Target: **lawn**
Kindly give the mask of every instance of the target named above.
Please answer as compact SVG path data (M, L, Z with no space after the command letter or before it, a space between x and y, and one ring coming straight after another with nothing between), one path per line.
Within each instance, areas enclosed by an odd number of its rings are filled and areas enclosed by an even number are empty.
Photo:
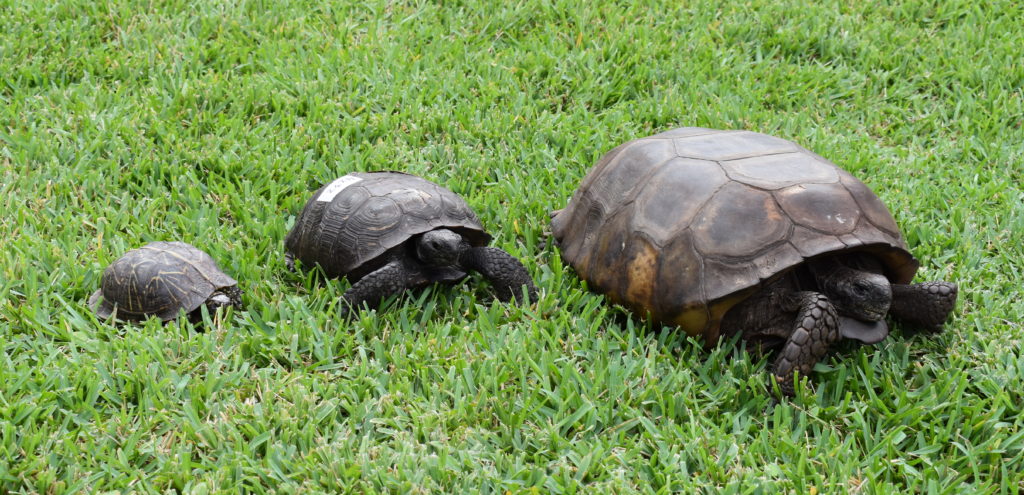
M1015 0L866 2L726 1L560 2L551 0L410 2L60 0L1 0L0 22L0 493L280 493L1016 493L1024 489L1024 301L1024 62L1024 10ZM917 280L952 279L962 287L959 306L942 335L898 331L875 347L842 346L815 369L812 388L778 405L764 389L769 361L727 342L709 351L677 329L652 328L589 291L546 240L548 211L565 206L578 182L601 155L624 141L680 126L749 129L791 139L836 162L866 182L890 206L922 268ZM283 239L313 189L346 172L385 169L411 171L465 196L502 247L522 259L541 289L541 300L527 307L500 304L480 277L402 296L348 324L337 319L338 299L349 283L288 273L283 263ZM155 240L184 240L209 252L245 291L245 307L196 327L186 322L116 326L97 319L85 305L105 266L127 250Z

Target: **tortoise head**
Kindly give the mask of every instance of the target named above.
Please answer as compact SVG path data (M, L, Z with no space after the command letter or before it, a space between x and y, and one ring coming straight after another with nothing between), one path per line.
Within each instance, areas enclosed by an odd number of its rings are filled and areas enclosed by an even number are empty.
M232 286L222 288L216 291L205 301L205 305L210 313L212 314L221 308L225 308L229 306L241 307L242 303L241 299L242 291L236 286Z
M448 267L457 266L460 259L471 246L459 234L447 229L436 229L422 234L416 242L416 256L423 263L432 267Z
M810 266L819 288L830 300L840 315L870 322L882 320L888 312L892 301L892 290L890 282L884 275L870 271L851 268L835 261L824 261L811 263Z

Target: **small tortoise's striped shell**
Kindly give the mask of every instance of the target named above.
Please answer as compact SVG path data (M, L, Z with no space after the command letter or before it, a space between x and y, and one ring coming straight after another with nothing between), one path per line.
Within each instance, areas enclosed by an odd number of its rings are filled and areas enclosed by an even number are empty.
M237 281L220 270L216 263L208 254L189 244L182 242L154 242L137 249L129 251L106 268L101 278L101 288L90 297L89 304L100 318L109 318L116 308L118 319L139 320L155 315L165 322L176 318L182 310L187 314L198 308L216 291L237 285Z
M319 265L328 277L347 277L352 283L386 263L385 253L398 248L414 236L439 228L447 228L460 234L473 246L484 246L491 240L476 215L459 195L441 186L411 174L384 171L351 173L318 189L307 203L285 240L286 250L308 267ZM455 269L431 272L431 280L436 282L460 279L467 274ZM341 184L341 190L330 190L335 184Z
M586 176L566 208L553 215L552 229L564 258L592 287L616 302L662 323L680 325L689 335L701 335L711 343L718 338L718 325L727 310L767 282L813 257L856 250L873 252L885 263L888 277L895 283L909 283L919 265L908 251L894 219L879 198L859 180L827 160L791 142L755 132L681 128L623 144L606 154Z

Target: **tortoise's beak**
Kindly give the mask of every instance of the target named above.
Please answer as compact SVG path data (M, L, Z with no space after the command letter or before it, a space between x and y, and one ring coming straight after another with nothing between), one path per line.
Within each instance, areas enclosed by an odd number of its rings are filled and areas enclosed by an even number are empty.
M841 335L845 338L858 340L866 344L874 344L886 338L889 332L889 328L884 319L872 322L868 322L844 316L839 316L839 327Z

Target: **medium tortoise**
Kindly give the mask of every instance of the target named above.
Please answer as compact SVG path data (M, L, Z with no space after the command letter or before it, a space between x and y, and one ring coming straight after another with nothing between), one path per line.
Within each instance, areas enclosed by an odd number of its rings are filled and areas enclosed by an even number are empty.
M536 289L527 271L520 261L498 248L486 246L490 239L477 217L461 197L443 187L411 174L384 171L351 173L335 180L317 190L305 206L285 240L287 267L292 270L296 259L306 266L319 265L327 277L346 277L353 285L343 295L342 314L348 317L350 309L365 304L375 308L383 299L409 289L439 282L453 283L465 277L470 270L480 272L494 285L501 300L522 299L524 285L531 300L535 297Z
M201 308L205 305L211 313L224 306L241 306L241 291L237 286L237 281L222 272L215 262L208 254L189 244L182 242L153 242L140 248L129 251L106 268L101 279L101 287L89 298L89 305L98 316L105 319L113 315L122 320L143 320L155 315L164 322L177 318L183 311L192 322L201 319Z
M703 337L708 345L735 334L764 347L783 346L772 368L782 394L794 394L794 371L805 377L833 343L844 337L874 344L887 336L886 313L913 326L939 330L956 303L957 285L946 282L910 283L920 265L908 250L894 219L878 197L860 181L827 160L791 142L755 132L681 128L622 144L605 155L589 172L565 209L552 213L552 230L564 260L593 288L635 312L665 324L677 325L691 335Z

